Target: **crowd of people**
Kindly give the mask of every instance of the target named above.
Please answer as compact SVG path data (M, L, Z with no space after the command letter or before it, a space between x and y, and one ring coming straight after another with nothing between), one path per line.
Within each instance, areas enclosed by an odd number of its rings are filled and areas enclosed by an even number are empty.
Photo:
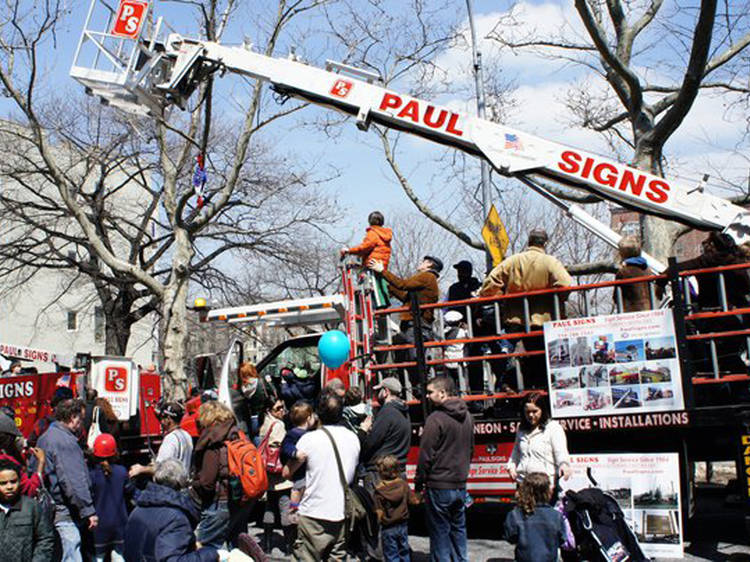
M13 561L86 560L188 562L249 559L236 556L267 556L275 549L297 560L345 560L348 554L371 560L410 560L407 525L412 507L422 503L430 533L431 555L433 560L467 560L465 509L467 502L466 486L473 449L473 420L450 377L438 376L427 383L427 398L433 409L424 426L413 492L406 482L406 458L412 443L412 427L401 381L389 376L374 387L374 402L365 405L360 388L348 388L335 378L310 399L286 400L271 382L260 377L252 364L242 364L231 404L220 403L212 392L203 392L197 414L197 437L186 431L190 418L181 402L162 402L157 409L163 436L152 463L120 463L117 439L110 433L100 433L86 426L87 403L62 386L55 394L53 416L38 420L35 447L29 448L12 421L13 412L0 413L0 507L6 519L1 540L17 553ZM233 442L244 442L260 455L268 479L263 495L252 499L244 495L231 461ZM351 493L367 506L365 519L353 524L348 507ZM247 531L253 523L261 529L258 543ZM265 398L256 404L255 394L262 385Z
M81 400L65 387L58 388L51 402L52 413L38 420L26 442L16 429L13 412L0 412L0 545L15 562L61 560L196 562L261 559L275 550L298 560L345 560L349 554L368 560L410 560L407 522L415 505L424 512L432 560L467 561L466 507L472 503L466 485L475 444L471 405L459 397L461 358L473 354L508 352L507 342L495 341L445 346L445 356L453 360L442 373L426 382L424 400L432 407L419 436L419 452L412 490L406 480L406 462L413 438L404 380L388 375L372 388L374 398L366 403L361 390L334 378L322 388L315 368L283 367L276 378L267 379L250 363L241 364L228 403L219 402L216 391L196 392L199 407L189 413L182 402L161 402L157 410L163 436L157 452L149 463L118 461L118 421L108 402L89 390ZM517 544L517 560L554 560L570 534L560 513L552 507L560 492L560 482L572 474L564 429L550 418L546 395L532 392L522 399L519 428L507 468L510 478L518 483L518 505L505 521L505 538ZM465 260L454 265L459 279L449 290L450 301L571 286L571 278L559 260L545 253L547 233L536 229L529 234L528 249L504 260L480 283ZM407 303L412 292L420 304L437 303L441 259L426 255L412 277L400 278L387 269L392 235L380 213L372 213L364 244L341 252L360 255L375 277L381 306L387 306L387 294ZM557 304L549 294L524 303L511 299L503 305L502 329L509 334L540 330L566 298L561 292ZM716 277L699 277L698 303L708 309L723 305L746 307L750 284L745 269L726 272L724 297L717 290ZM463 340L471 327L474 335L497 334L495 312L461 303L445 313L446 339ZM701 257L679 264L681 270L747 262L730 237L714 233L707 238ZM661 296L661 285L651 291L646 283L635 283L614 291L624 313L647 309ZM621 241L618 280L650 274L637 240L627 237ZM401 314L400 335L393 343L414 342L417 329L427 341L433 338L434 309L426 308L415 319L410 309ZM259 455L266 478L261 494L249 498L236 457L239 450ZM545 387L543 357L537 354L520 359L528 387ZM483 391L483 376L475 361L467 366L469 391ZM512 390L501 362L492 362L499 390ZM541 335L522 338L525 351L544 349ZM407 375L413 391L421 386L414 368ZM259 542L247 532L249 524L260 528ZM705 322L731 322L735 317Z

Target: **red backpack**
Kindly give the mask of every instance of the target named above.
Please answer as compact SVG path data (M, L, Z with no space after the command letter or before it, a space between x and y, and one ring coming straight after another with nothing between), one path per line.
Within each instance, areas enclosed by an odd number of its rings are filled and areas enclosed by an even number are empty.
M245 500L255 499L263 495L269 486L263 458L252 442L241 431L237 440L226 441L228 466L230 477L230 495L234 499L240 499L239 495Z

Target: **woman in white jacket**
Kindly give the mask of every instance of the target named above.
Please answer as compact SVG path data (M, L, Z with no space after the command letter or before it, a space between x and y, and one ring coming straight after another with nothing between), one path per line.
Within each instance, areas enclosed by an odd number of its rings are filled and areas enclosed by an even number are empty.
M547 474L551 483L556 483L558 478L569 479L571 473L566 435L561 425L556 421L549 419L549 412L545 395L536 392L528 395L523 399L521 407L521 421L517 431L515 443L507 467L509 475L513 481L522 481L525 476L534 472L541 472Z

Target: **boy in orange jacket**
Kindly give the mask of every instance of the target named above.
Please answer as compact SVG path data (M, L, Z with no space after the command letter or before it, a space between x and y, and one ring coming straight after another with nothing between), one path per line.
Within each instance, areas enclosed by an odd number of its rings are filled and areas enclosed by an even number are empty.
M391 255L392 230L384 226L384 215L377 210L368 215L369 226L366 230L366 234L361 244L350 248L342 248L341 253L342 257L348 254L360 256L363 265L367 265L370 259L381 261L387 270ZM389 306L389 302L386 283L380 275L376 275L374 282L374 292L376 308L385 308Z

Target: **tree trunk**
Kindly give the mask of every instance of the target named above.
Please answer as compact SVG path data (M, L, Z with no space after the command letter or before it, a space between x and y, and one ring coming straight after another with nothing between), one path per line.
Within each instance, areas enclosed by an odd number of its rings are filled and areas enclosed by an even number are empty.
M162 329L164 362L164 375L162 381L166 395L171 399L179 400L187 398L187 381L185 368L188 334L188 319L187 302L189 283L189 265L194 253L189 236L183 230L175 230L175 253L172 260L172 269L169 283L166 287L162 303L162 313L163 325Z
M118 289L114 299L110 298L103 307L105 327L105 354L126 357L128 344L131 335L132 323L130 316L134 301L127 288Z
M640 214L640 225L642 249L647 253L667 264L667 258L673 254L673 247L682 225L670 220L662 219L652 215ZM633 164L637 168L662 176L662 172L660 163L661 157L661 148L653 146L646 135L637 140Z
M131 333L131 325L126 319L129 310L119 312L116 308L116 313L111 315L105 315L105 353L109 355L126 357L128 343Z

